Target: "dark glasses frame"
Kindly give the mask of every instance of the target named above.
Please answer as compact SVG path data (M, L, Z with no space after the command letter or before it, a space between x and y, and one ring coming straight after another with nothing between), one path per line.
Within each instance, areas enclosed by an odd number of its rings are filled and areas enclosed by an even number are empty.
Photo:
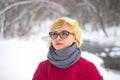
M59 35L61 39L63 39L67 38L70 34L73 35L74 35L74 34L66 30L61 31L59 34L57 31L51 32L49 32L49 35L51 39L56 39L58 36Z

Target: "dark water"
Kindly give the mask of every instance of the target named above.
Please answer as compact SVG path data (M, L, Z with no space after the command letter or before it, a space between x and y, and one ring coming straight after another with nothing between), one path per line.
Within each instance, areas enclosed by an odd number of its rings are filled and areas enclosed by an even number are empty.
M115 57L111 56L110 55L111 52L115 52L119 53L120 51L120 46L111 45L101 44L97 43L97 42L83 41L83 43L81 47L82 52L83 51L87 51L91 53L99 55L99 57L101 57L104 61L104 67L107 68L115 70L120 70L120 56L113 56ZM107 55L105 56L101 56L101 53L105 53ZM117 48L117 50L113 50L116 48Z

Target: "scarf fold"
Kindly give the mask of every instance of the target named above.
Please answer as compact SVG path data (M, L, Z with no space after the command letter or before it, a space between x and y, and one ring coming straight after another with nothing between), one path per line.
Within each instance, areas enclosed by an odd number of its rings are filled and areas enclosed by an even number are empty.
M68 68L69 67L79 60L81 53L80 48L77 48L75 43L74 45L73 43L73 45L64 49L59 50L55 50L53 46L50 47L47 57L50 62L55 66L59 68Z

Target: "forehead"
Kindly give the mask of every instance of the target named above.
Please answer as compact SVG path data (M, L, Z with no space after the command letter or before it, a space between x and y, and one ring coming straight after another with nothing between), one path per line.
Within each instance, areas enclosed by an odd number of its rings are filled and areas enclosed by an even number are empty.
M60 32L64 30L66 30L72 32L71 26L69 25L62 25L64 26L54 28L52 31L55 31Z

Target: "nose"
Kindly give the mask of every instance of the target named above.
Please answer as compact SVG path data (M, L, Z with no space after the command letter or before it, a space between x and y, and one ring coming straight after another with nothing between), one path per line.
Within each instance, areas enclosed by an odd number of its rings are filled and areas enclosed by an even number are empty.
M61 39L60 35L58 35L56 39L58 40Z

